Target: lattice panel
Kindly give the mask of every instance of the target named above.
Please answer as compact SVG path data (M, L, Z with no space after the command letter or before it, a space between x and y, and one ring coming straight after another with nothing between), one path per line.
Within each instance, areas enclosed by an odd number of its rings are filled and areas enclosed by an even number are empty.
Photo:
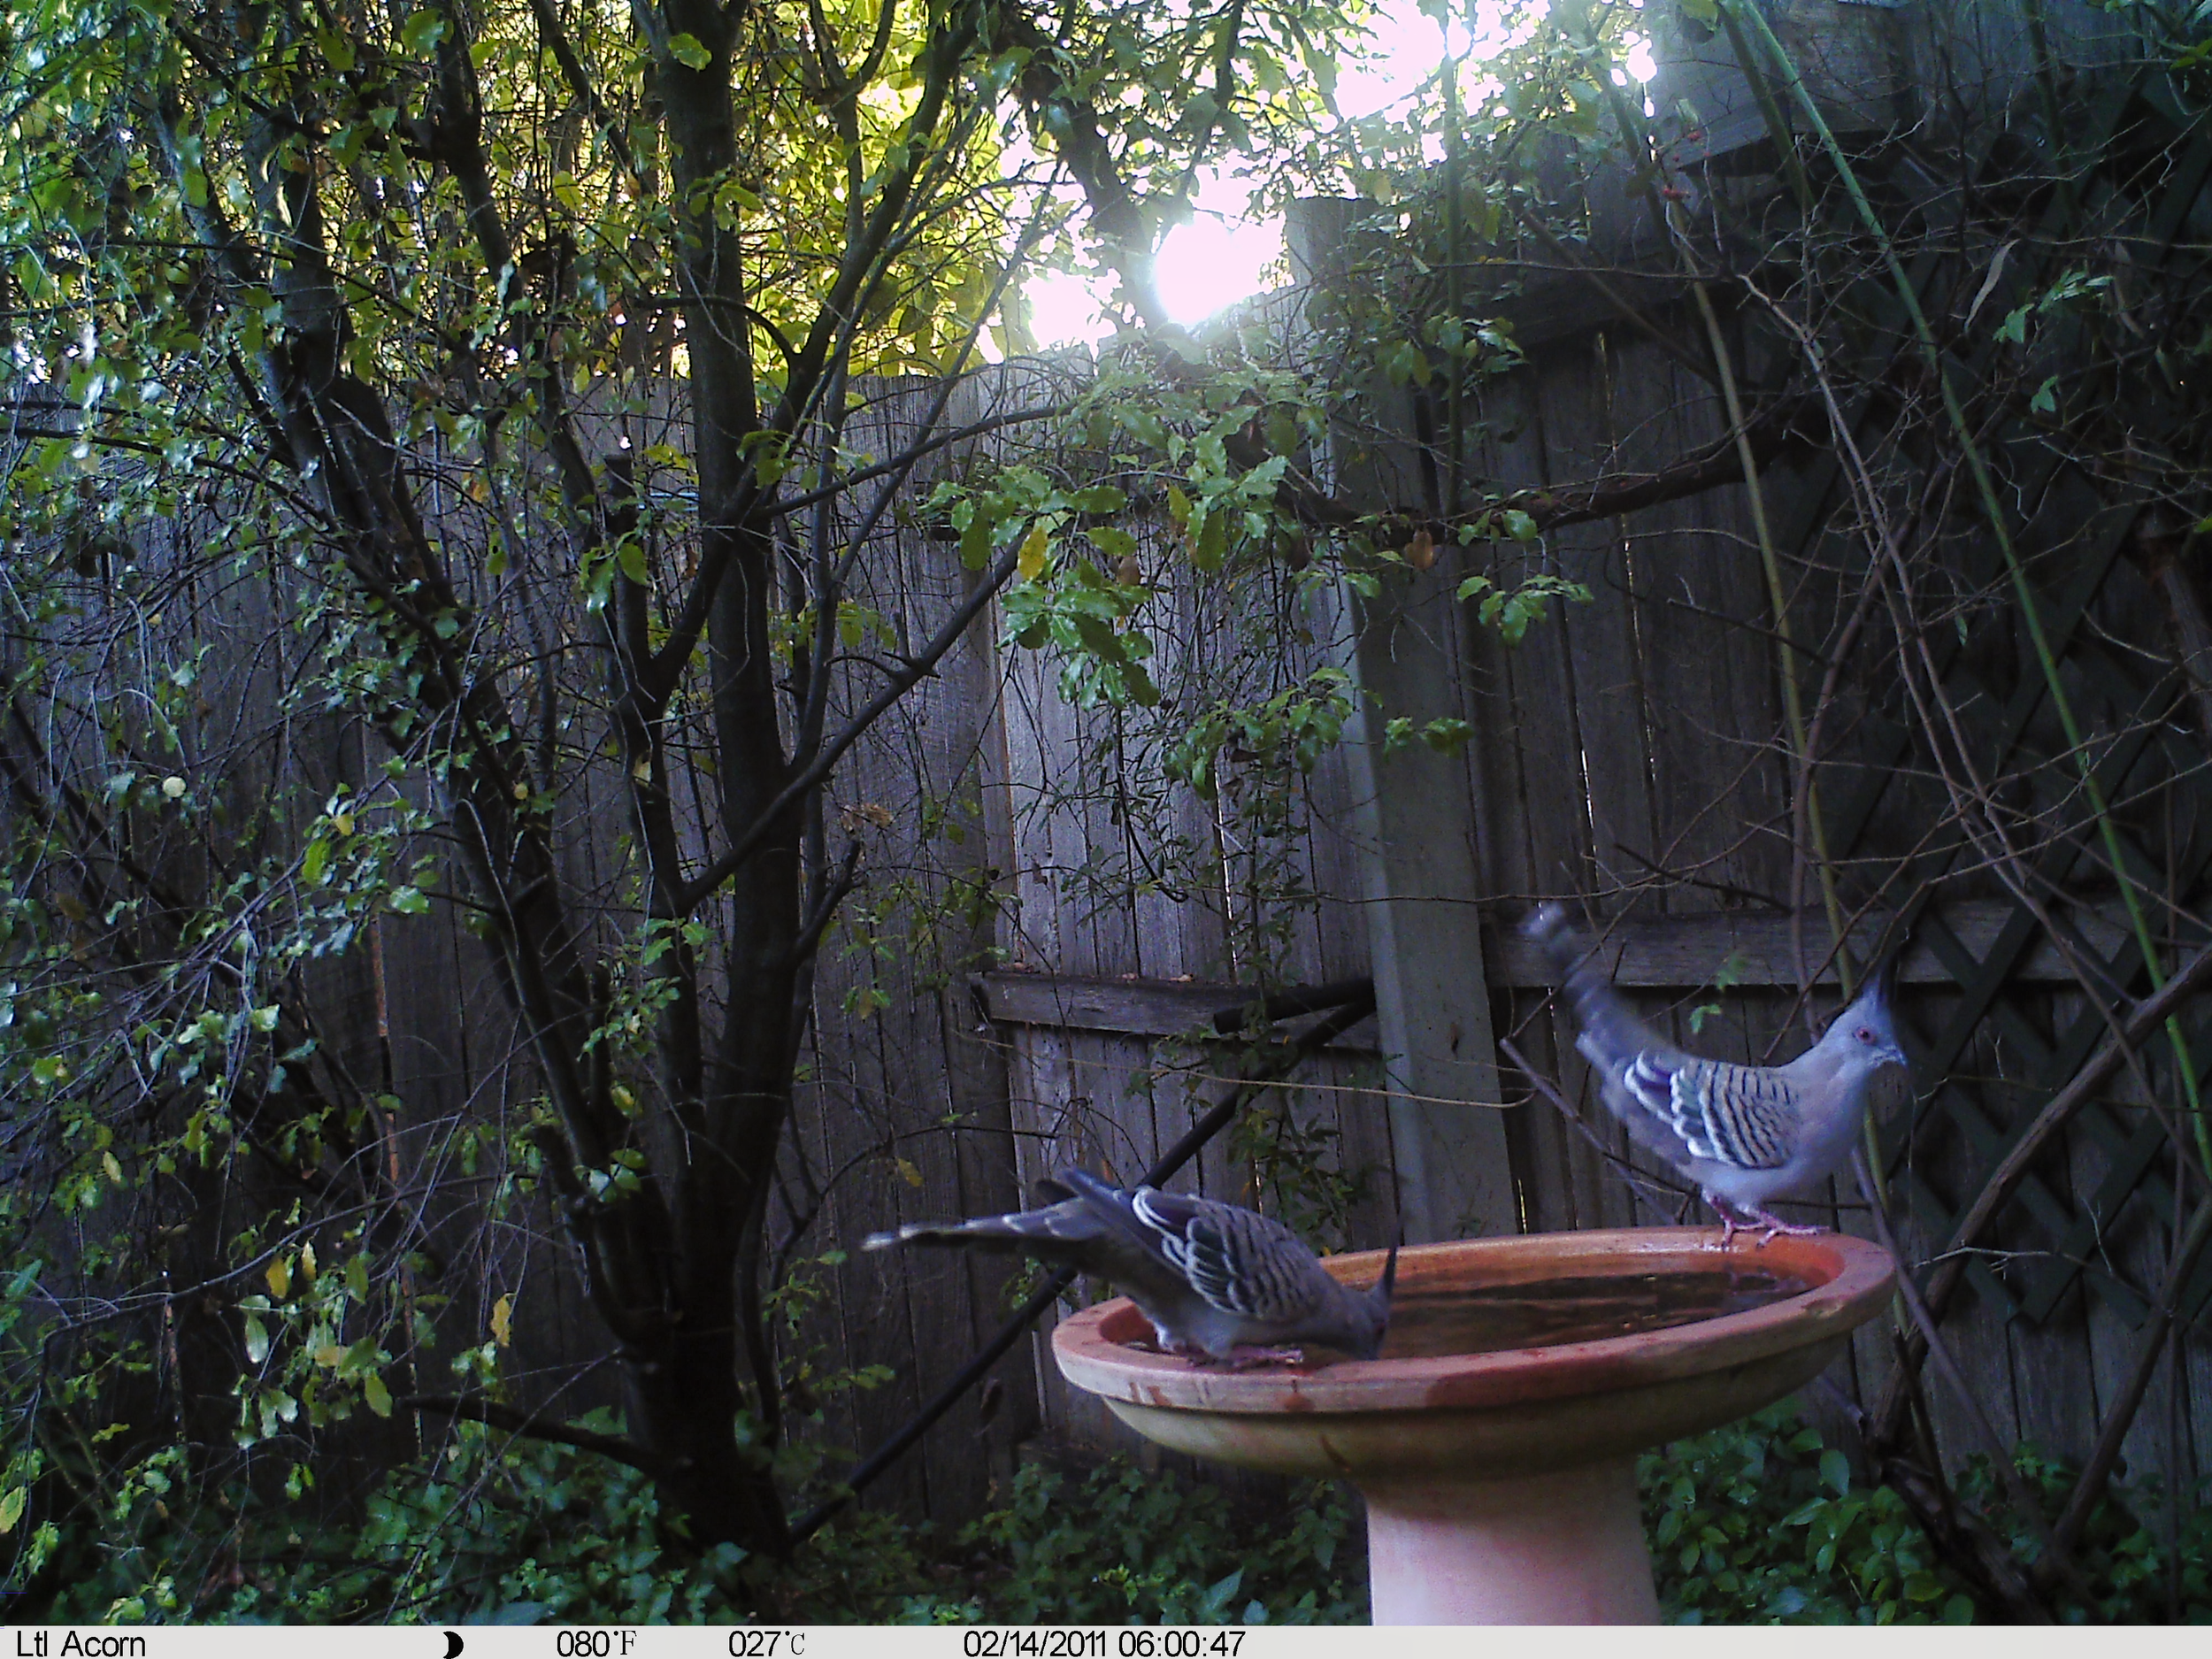
M1977 957L1944 923L1931 901L1972 873L1982 856L1962 834L1890 863L1891 891L1913 895L1899 922L1933 950L1962 993L1939 1029L1920 1039L1915 1072L1940 1079L1901 1121L1885 1126L1885 1160L1927 1237L1943 1241L2040 1108L2070 1079L2111 1026L2094 1005L2048 1032L2011 977L2047 929L2028 904L2017 902L1991 949ZM2161 862L2121 828L2124 863L2144 888L2184 902L2212 866L2212 788L2203 754L2175 738L2170 717L2185 691L2177 674L2149 683L2084 626L2114 572L2136 515L2131 510L2098 510L2064 561L2043 549L2035 598L2076 705L2118 711L2117 734L2104 737L2094 772L2108 802L2161 787L2185 790L2196 806L2188 840ZM2022 1319L2047 1321L2078 1282L2134 1325L2149 1311L2147 1292L2114 1266L2103 1246L2142 1218L2166 1222L2173 1213L2169 1134L2154 1114L2131 1126L2094 1102L2074 1118L2072 1132L2108 1160L2095 1189L2077 1198L2032 1172L2014 1194L1998 1231L2044 1240L2024 1266L2000 1272L1978 1258L1968 1271L1980 1291ZM2023 648L2014 684L1989 683L1987 638L1962 633L1926 642L1947 695L1962 711L1978 776L2030 778L2034 811L2069 826L2032 856L2032 889L2098 979L2132 1000L2152 988L2132 933L2102 954L2067 925L2067 912L2102 868L2102 841L2085 809L2071 758L2038 745L2047 685L2034 657ZM1916 746L1909 726L1873 715L1860 730L1861 784L1829 818L1831 853L1843 861L1858 853ZM2185 145L2147 227L2147 242L2168 250L2212 167L2212 134L2200 130ZM2017 433L2005 448L2012 498L2063 512L2070 480L2032 434ZM2143 87L2122 87L2102 98L2080 137L2084 153L2108 142L2124 116L2179 124L2178 113L2139 102ZM1957 1137L1979 1176L1949 1198L1924 1180L1911 1155L1947 1134ZM1862 373L1901 349L1901 305L1876 293L1867 309L1875 324ZM1818 540L1836 471L1831 461L1801 503L1796 526L1801 553ZM1910 268L1925 303L1970 278L1932 254ZM1998 550L1978 536L1963 551L1967 580L1986 588L2005 578ZM2076 197L2057 192L2032 242L2049 248L2071 228ZM1971 1079L1960 1068L1993 1035L2012 1074L1993 1082ZM2212 1022L2200 1020L2185 1034L2208 1099L2212 1091ZM2170 1052L2162 1041L2146 1044L2140 1056L2163 1100L2173 1101ZM2181 1302L2185 1317L2198 1317L2212 1297L2212 1258L2207 1258ZM1953 370L1969 385L1995 348L1985 323L1979 344L1958 351ZM2055 273L2024 257L2014 279L2024 293ZM2017 611L2007 607L1983 627L2015 627ZM2204 942L2187 936L2162 943L2185 952ZM1870 406L1860 416L1870 436L1879 417Z

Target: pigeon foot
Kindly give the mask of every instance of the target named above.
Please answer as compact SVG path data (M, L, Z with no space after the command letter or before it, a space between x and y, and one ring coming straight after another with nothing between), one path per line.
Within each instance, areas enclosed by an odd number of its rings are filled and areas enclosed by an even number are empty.
M1768 1246L1779 1237L1810 1239L1819 1233L1827 1233L1827 1228L1786 1220L1752 1205L1740 1210L1717 1193L1706 1193L1706 1202L1721 1219L1721 1250L1728 1250L1740 1233L1759 1233L1759 1243Z
M1748 1211L1748 1220L1763 1228L1762 1244L1770 1242L1778 1235L1798 1237L1816 1235L1827 1231L1824 1226L1809 1224L1793 1224L1784 1221L1763 1210L1755 1208Z
M1763 1246L1778 1236L1814 1236L1828 1230L1817 1225L1791 1224L1756 1206L1740 1209L1709 1190L1701 1195L1724 1223L1720 1248L1729 1248L1737 1232L1759 1231L1759 1244Z

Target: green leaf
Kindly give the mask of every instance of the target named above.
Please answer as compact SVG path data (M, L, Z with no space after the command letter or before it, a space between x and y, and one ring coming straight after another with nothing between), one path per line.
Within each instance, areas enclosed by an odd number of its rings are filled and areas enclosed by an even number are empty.
M391 1415L393 1401L388 1388L379 1374L371 1373L363 1379L363 1397L372 1411L380 1417L388 1417Z
M1160 450L1166 447L1167 433L1165 426L1156 414L1146 410L1122 409L1118 413L1118 423L1128 432L1148 448Z
M1210 574L1220 571L1225 559L1226 546L1226 524L1225 515L1217 511L1209 513L1193 548L1193 565L1202 572Z
M1841 1451L1832 1448L1824 1451L1819 1463L1819 1472L1822 1481L1839 1495L1847 1493L1850 1486L1850 1472L1848 1460Z
M27 1488L21 1485L11 1489L4 1497L0 1497L0 1534L10 1532L22 1517L27 1501Z
M266 1327L256 1315L248 1312L243 1320L244 1350L250 1363L257 1365L265 1360L269 1352L270 1341Z
M411 886L401 886L394 889L389 898L389 906L395 912L404 915L424 914L429 908L428 900L419 889Z
M301 874L303 880L311 885L319 884L323 880L329 854L329 842L319 838L311 841L303 856Z
M1514 540L1525 541L1533 540L1539 535L1539 529L1534 519L1526 512L1517 510L1508 510L1502 516L1506 530Z
M1101 552L1110 558L1118 559L1134 553L1139 546L1136 538L1129 533L1116 526L1096 526L1087 532L1089 540Z
M1473 728L1467 721L1452 717L1441 717L1429 722L1420 732L1421 740L1431 749L1443 754L1455 753L1471 739Z
M415 12L402 27L400 40L403 49L413 56L427 56L444 37L448 25L445 18L438 12L426 10Z
M982 570L988 563L995 526L993 518L979 509L963 531L959 544L959 556L964 567L972 571Z
M710 62L710 54L696 37L687 33L680 33L672 37L669 47L671 56L682 65L695 71L704 71Z

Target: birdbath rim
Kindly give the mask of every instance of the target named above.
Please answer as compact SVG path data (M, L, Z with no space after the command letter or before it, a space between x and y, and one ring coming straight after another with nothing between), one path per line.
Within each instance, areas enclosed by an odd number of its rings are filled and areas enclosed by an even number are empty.
M1125 1346L1151 1336L1149 1320L1127 1299L1110 1300L1061 1320L1052 1335L1056 1358L1070 1383L1094 1394L1148 1409L1229 1415L1403 1412L1551 1402L1688 1379L1773 1358L1844 1334L1871 1316L1893 1294L1894 1261L1881 1246L1845 1234L1782 1235L1765 1242L1741 1233L1723 1252L1718 1228L1635 1228L1485 1238L1407 1247L1397 1272L1400 1294L1449 1284L1510 1285L1590 1275L1758 1268L1808 1283L1804 1291L1752 1309L1614 1337L1479 1352L1231 1371L1200 1368L1187 1360ZM1341 1281L1364 1286L1378 1279L1386 1253L1371 1251L1326 1257L1322 1265Z

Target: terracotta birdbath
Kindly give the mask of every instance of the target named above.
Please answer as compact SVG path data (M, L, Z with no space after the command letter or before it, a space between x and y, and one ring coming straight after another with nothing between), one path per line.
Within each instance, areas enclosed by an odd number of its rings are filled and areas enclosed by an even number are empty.
M1109 1301L1061 1322L1053 1340L1061 1371L1141 1433L1173 1450L1257 1470L1352 1480L1367 1499L1373 1623L1383 1624L1650 1623L1659 1615L1632 1473L1637 1451L1738 1418L1797 1389L1842 1354L1848 1332L1886 1306L1893 1279L1891 1256L1872 1243L1834 1233L1721 1244L1717 1229L1639 1229L1487 1239L1410 1248L1402 1255L1390 1329L1381 1358L1242 1371L1210 1371L1143 1348L1152 1326L1129 1301ZM1381 1271L1380 1252L1329 1258L1330 1272L1363 1286Z

